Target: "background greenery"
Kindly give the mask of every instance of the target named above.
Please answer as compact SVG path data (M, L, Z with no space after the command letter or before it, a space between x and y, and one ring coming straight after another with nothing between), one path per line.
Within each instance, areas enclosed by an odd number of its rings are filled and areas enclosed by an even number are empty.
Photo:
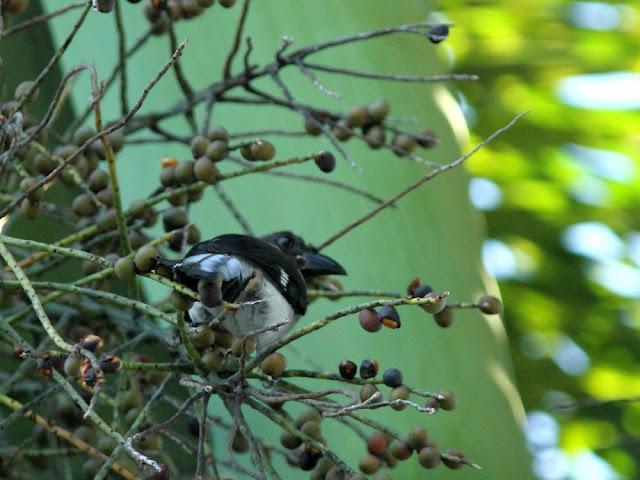
M469 161L468 168L473 175L492 181L478 200L486 205L490 238L503 242L485 250L488 267L502 274L501 289L507 307L505 319L512 345L519 389L527 410L534 413L529 447L536 453L534 465L542 478L639 478L640 405L634 399L638 394L638 264L637 247L639 183L637 165L638 139L637 90L639 19L636 2L467 2L455 1L441 4L443 13L458 25L450 44L456 70L480 74L482 81L461 87L475 137L485 135L524 107L533 111L508 135ZM561 422L559 435L555 420L538 412L547 409ZM580 409L561 408L577 401ZM601 402L632 397L630 402ZM575 78L585 81L583 91Z

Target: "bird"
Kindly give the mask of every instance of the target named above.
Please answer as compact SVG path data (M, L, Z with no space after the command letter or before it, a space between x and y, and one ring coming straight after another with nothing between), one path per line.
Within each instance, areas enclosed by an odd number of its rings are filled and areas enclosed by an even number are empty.
M279 231L260 237L241 234L224 234L194 245L181 260L173 260L157 257L157 264L172 269L174 280L200 293L200 301L194 303L186 313L187 320L194 324L217 322L235 336L242 336L250 332L261 331L255 335L257 348L263 349L283 337L306 312L308 306L306 280L325 275L346 275L345 269L333 259L321 253L301 237L289 231Z

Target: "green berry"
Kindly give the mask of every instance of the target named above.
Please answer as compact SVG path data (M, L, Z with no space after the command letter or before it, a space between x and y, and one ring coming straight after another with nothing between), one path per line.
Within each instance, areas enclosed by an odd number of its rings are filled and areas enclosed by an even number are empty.
M64 370L66 375L70 377L75 377L79 375L80 369L82 365L82 357L78 355L69 354L65 360L64 365Z
M222 371L224 366L224 355L221 351L217 350L212 350L214 351L209 351L203 354L201 358L202 363L208 370L216 372Z
M362 106L356 106L349 110L345 115L345 119L347 123L350 127L361 127L367 124L369 120L369 115L366 107Z
M398 134L394 137L392 142L393 146L397 149L396 153L403 154L407 154L412 152L416 148L417 144L416 138L413 135L401 133L403 134Z
M391 444L389 448L391 455L396 459L402 461L408 459L412 455L413 451L409 443L403 440L394 440Z
M25 177L20 184L20 191L24 192L28 190L37 184L37 180L33 177ZM29 194L28 198L33 202L37 202L41 200L43 196L43 192L42 188L38 188Z
M256 160L264 161L268 161L274 158L276 153L275 146L271 143L265 140L256 140L251 146L251 153L252 157Z
M317 409L313 408L308 408L302 412L296 417L295 424L296 428L300 429L306 422L311 421L321 422L323 417Z
M315 440L321 440L322 434L320 424L318 421L308 421L303 424L301 428L301 432L307 435Z
M215 332L207 325L203 325L196 328L190 335L191 340L196 348L203 349L213 345L215 342Z
M176 310L181 311L186 311L190 309L194 302L192 298L174 289L171 293L170 297L170 301Z
M77 146L81 146L92 137L96 133L95 129L87 125L79 127L74 133L73 138L73 143Z
M202 156L195 161L194 168L195 177L199 180L209 184L213 184L217 179L219 175L219 171L213 162L210 158L206 156Z
M377 457L373 455L369 454L364 457L360 459L358 465L361 472L367 475L373 474L378 471L381 466L381 460Z
M429 446L427 446L419 450L418 456L418 460L421 466L427 469L432 469L437 467L441 462L440 451L436 448Z
M208 139L206 137L200 135L193 137L190 145L191 151L194 158L198 158L204 156L207 150L209 143Z
M37 218L40 213L41 205L39 202L35 202L28 198L22 200L20 205L21 211L26 218L30 220Z
M279 352L274 352L265 358L261 363L261 368L264 373L270 376L275 377L279 377L284 371L286 367L286 358Z
M163 168L160 174L160 182L163 186L167 188L174 187L180 185L176 177L176 166L168 166Z
M224 127L220 126L212 126L209 130L207 134L207 138L212 142L218 140L226 142L230 141L229 140L229 133Z
M108 187L109 185L109 177L108 173L103 170L95 170L90 174L88 181L88 185L91 190L95 193Z
M368 108L368 114L374 121L378 123L384 120L389 113L390 109L389 104L383 99L378 99L373 102Z
M98 208L96 204L91 197L87 194L83 193L76 196L72 203L72 208L75 214L81 217L88 217L93 216L97 212Z
M374 395L379 392L378 388L375 385L371 384L366 384L361 387L359 395L361 402L364 402L369 399Z
M222 140L213 140L208 146L205 155L210 159L215 162L217 162L225 158L228 154L228 145L226 141Z
M236 3L237 0L219 0L220 5L225 8L229 8L233 7Z
M304 124L304 128L306 132L310 135L314 136L318 136L322 133L322 129L319 125L319 124L313 121L308 118L305 118Z
M185 185L193 183L196 179L194 169L195 161L190 160L180 162L176 167L176 171L175 172L176 178L181 184Z
M365 140L369 146L373 149L379 149L385 144L386 140L386 134L385 129L381 126L375 125L367 130L365 136Z
M283 447L290 450L293 450L299 447L303 442L297 437L293 435L286 431L283 431L280 437L280 442Z
M424 296L424 298L430 299L433 301L430 303L426 303L421 305L422 309L429 313L434 314L441 312L445 308L446 304L446 296L441 293L437 292L431 292Z
M389 395L389 401L393 401L401 399L404 400L408 400L410 397L410 392L407 386L401 385L392 390ZM407 405L400 403L396 404L392 404L391 408L397 411L404 410Z
M157 256L157 252L154 246L150 245L145 245L136 252L134 256L134 263L138 271L144 273L151 271L156 262L155 261L155 257Z
M241 432L237 431L233 439L232 444L232 450L238 453L243 453L249 451L249 444L247 440Z
M426 428L421 426L417 426L412 428L408 436L408 443L416 452L427 446L429 441L428 434Z
M163 224L165 231L170 231L179 229L184 227L188 223L188 219L186 211L182 208L170 208L164 212L162 219Z
M337 122L332 131L334 136L340 141L345 141L351 139L352 133L346 120L342 119Z

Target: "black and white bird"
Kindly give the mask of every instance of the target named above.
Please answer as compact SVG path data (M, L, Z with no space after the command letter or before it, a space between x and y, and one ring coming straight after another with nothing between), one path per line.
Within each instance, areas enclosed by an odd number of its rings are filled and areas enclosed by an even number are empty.
M182 260L157 259L159 264L172 269L175 280L200 293L200 302L195 302L187 314L192 323L208 323L215 319L234 335L243 335L249 332L282 324L281 326L257 335L258 348L263 348L286 334L307 309L307 295L305 279L329 274L346 275L344 268L333 259L320 253L301 238L288 231L280 231L260 238L242 234L225 234L194 245ZM240 304L238 308L227 309L225 303Z

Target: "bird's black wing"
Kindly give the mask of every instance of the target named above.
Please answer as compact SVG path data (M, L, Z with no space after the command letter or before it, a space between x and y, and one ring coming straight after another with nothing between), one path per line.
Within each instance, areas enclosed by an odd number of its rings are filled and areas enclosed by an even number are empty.
M251 236L236 234L226 234L194 245L182 261L182 265L176 268L185 276L193 278L206 274L210 268L205 268L207 261L214 263L207 255L226 256L232 259L238 258L255 268L259 269L278 289L292 306L295 312L302 315L306 312L307 298L305 282L294 260L283 254L279 248L264 240ZM242 270L235 268L235 263L231 260L224 266L228 269L223 272L226 276L225 281L231 281L232 273L238 273L237 277L242 277ZM198 262L187 262L188 258L200 260ZM220 266L216 267L220 271Z

